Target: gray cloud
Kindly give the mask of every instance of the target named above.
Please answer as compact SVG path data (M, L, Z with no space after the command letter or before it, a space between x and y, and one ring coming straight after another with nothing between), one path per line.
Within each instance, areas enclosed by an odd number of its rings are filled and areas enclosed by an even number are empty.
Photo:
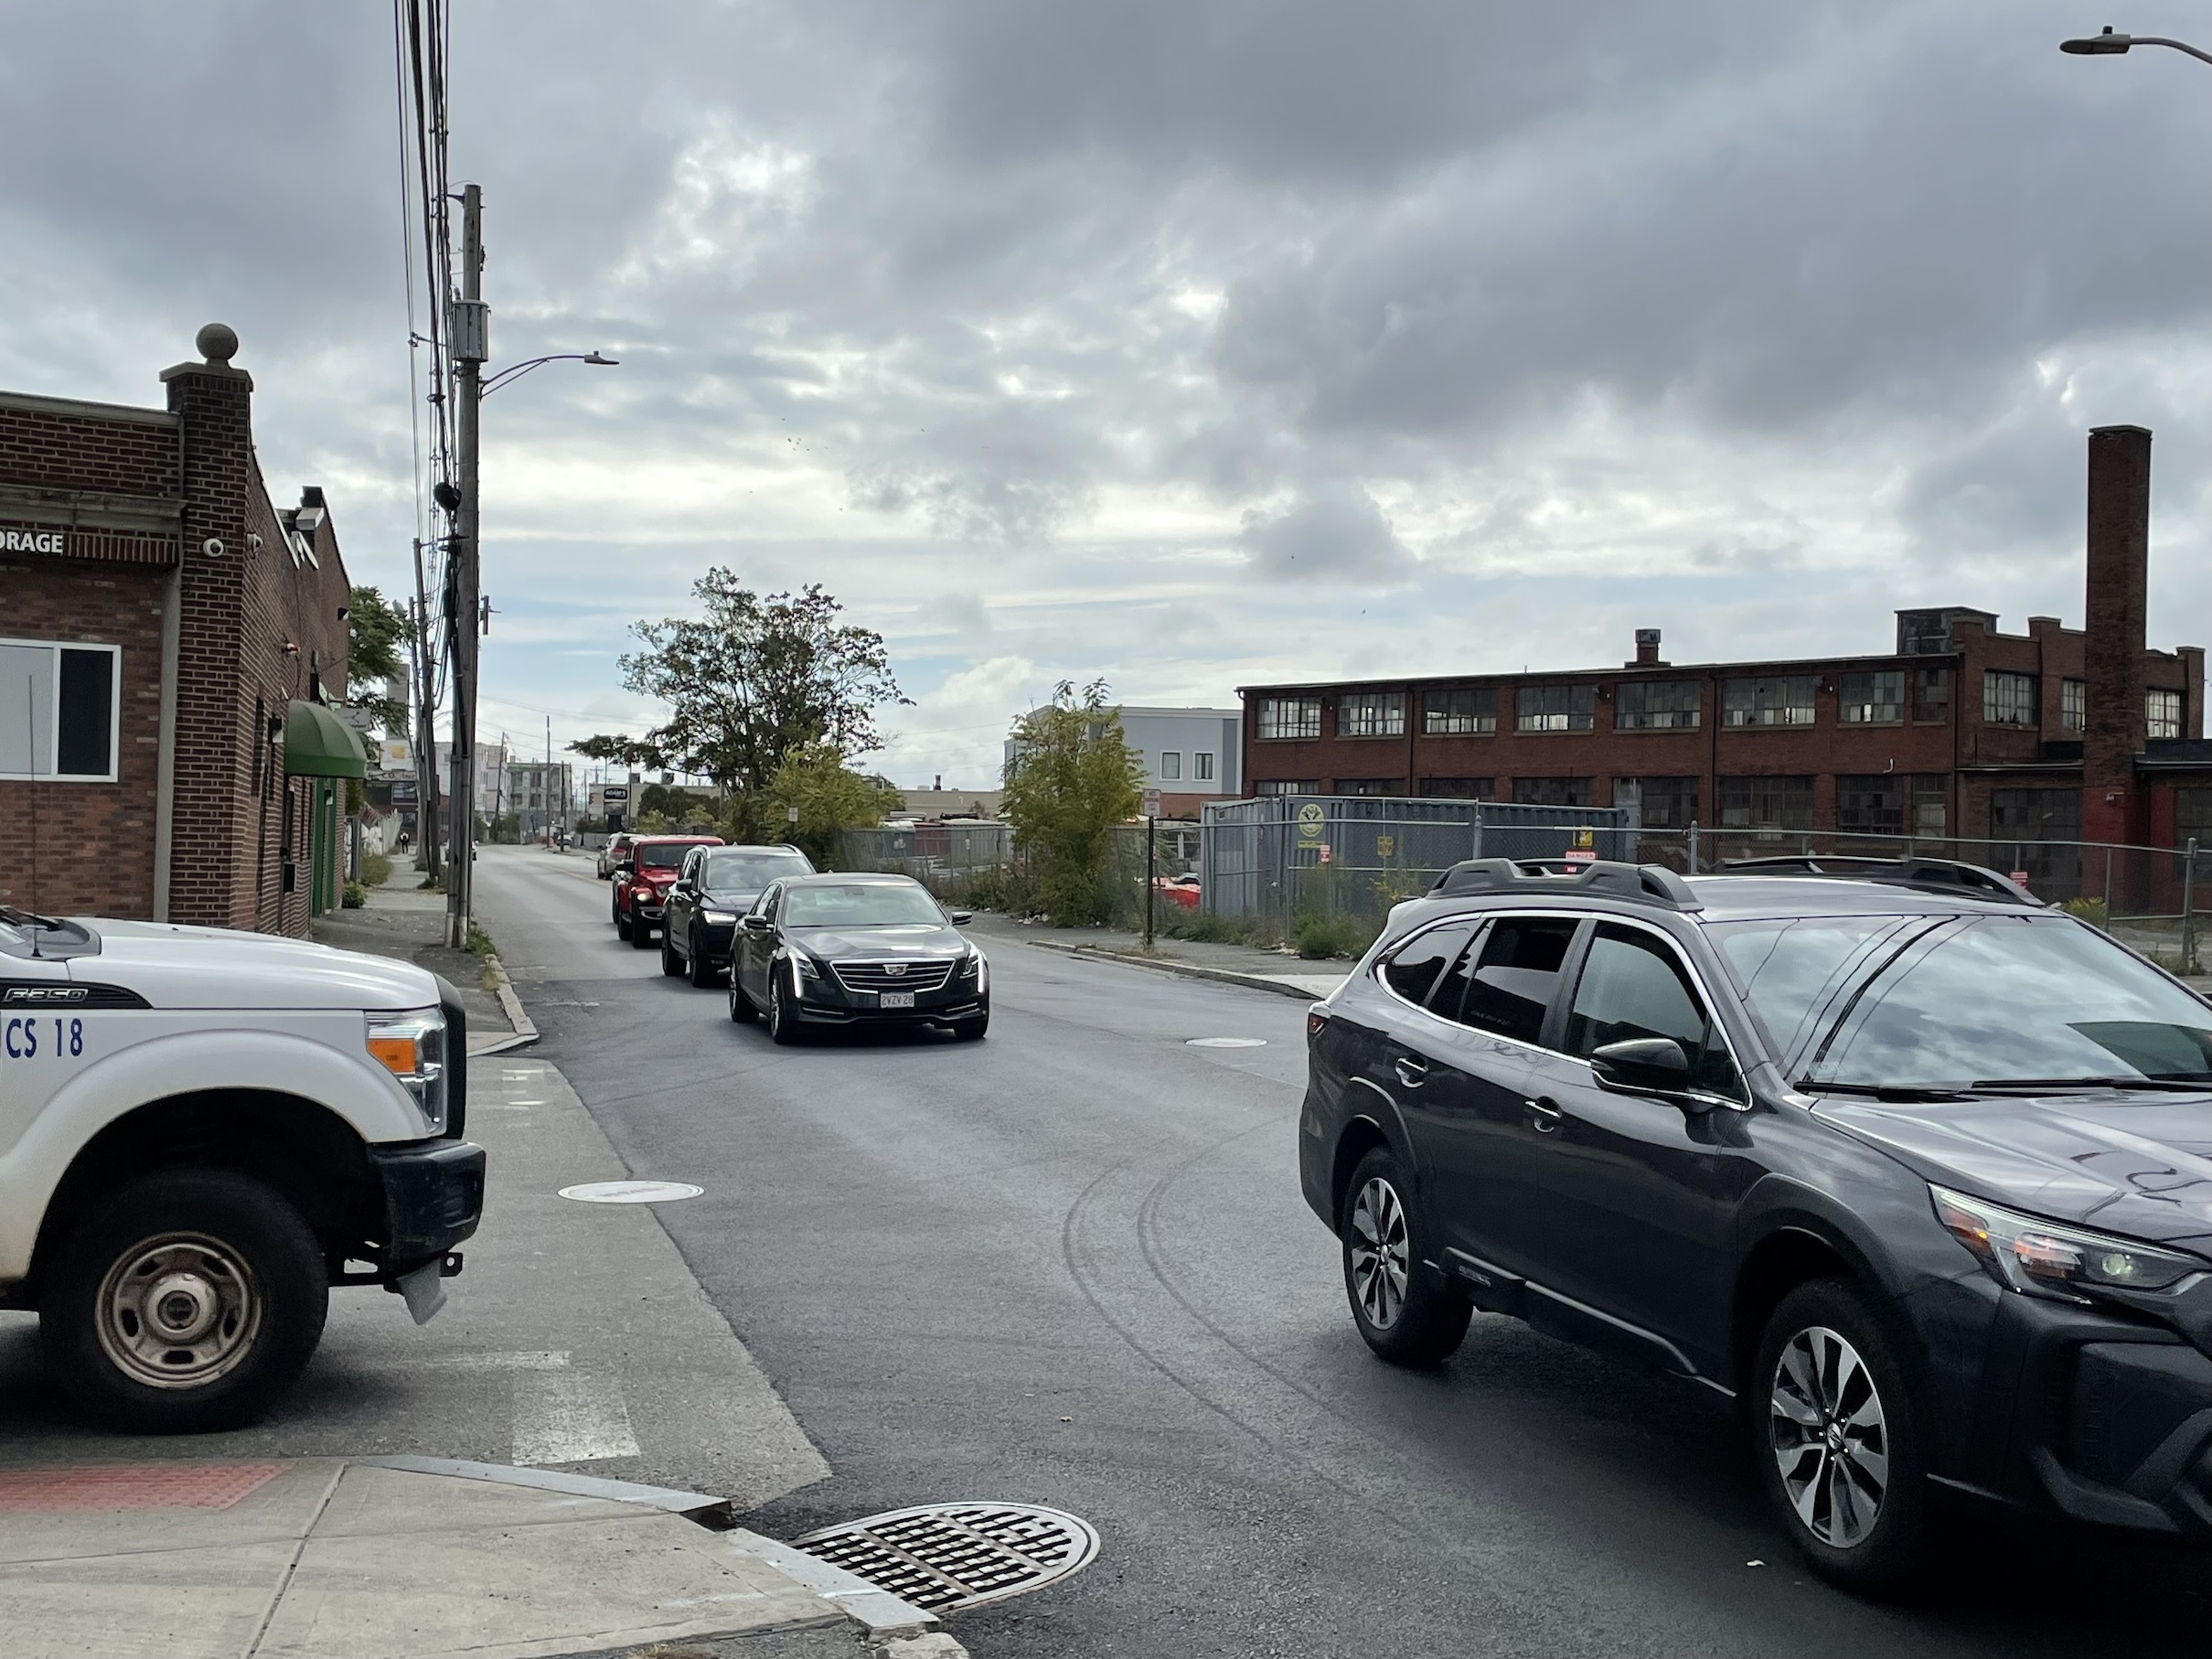
M470 0L455 15L454 169L485 183L498 359L603 347L622 369L550 369L500 395L486 417L487 580L517 622L486 658L516 710L597 708L573 682L607 619L674 609L702 564L723 561L772 585L821 579L914 658L917 691L948 686L940 743L987 765L998 737L975 699L1103 671L1131 699L1219 698L1236 682L1381 665L1477 666L1539 649L1614 658L1630 614L1713 656L1747 638L1882 637L1887 605L1921 596L2077 615L2081 429L2124 419L2158 429L2160 551L2207 535L2212 238L2194 159L2212 151L2212 104L2178 59L2062 59L2054 43L2092 22L2062 0L1705 0L1683 5L1130 0L1092 8L932 0L905 5ZM215 316L240 327L272 480L329 484L357 571L400 586L413 518L389 22L382 8L81 0L14 10L0 74L0 385L82 396L158 401L155 375ZM2164 557L2153 584L2161 637L2212 608L2212 575ZM2174 0L2140 0L2131 27L2187 36L2203 19Z

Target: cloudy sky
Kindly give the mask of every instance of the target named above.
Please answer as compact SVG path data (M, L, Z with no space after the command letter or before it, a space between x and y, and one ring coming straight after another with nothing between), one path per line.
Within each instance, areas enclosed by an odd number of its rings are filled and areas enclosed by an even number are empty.
M1213 0L680 4L454 0L452 174L485 187L496 362L598 348L623 367L550 366L493 398L486 414L486 731L535 744L649 721L616 668L629 621L681 609L698 572L725 562L765 588L820 581L887 637L909 695L882 765L896 781L989 782L1008 718L1062 679L1106 677L1127 701L1228 703L1240 683L1618 661L1635 626L1662 626L1672 659L1886 648L1894 605L1943 602L2079 621L2083 431L2120 421L2156 430L2152 639L2211 639L2212 69L2167 51L2066 59L2056 41L2101 25L2212 40L2212 5L2142 0L2109 16L2084 0L1502 4ZM211 317L239 329L272 488L326 487L355 579L403 588L415 516L390 10L384 1L0 4L0 387L141 403Z

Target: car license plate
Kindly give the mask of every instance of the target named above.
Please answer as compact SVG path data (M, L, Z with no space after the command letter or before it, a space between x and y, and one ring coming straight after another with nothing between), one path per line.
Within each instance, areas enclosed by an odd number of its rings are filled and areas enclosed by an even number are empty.
M879 1007L886 1009L913 1009L915 1005L915 993L910 991L901 992L885 991L879 993Z

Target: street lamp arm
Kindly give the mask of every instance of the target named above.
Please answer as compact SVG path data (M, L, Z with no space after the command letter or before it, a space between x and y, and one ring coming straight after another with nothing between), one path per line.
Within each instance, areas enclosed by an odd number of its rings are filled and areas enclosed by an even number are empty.
M2070 38L2060 43L2060 51L2072 55L2123 55L2137 46L2157 46L2176 50L2207 63L2212 63L2212 54L2182 41L2167 37L2117 34L2109 25L2097 36Z
M486 395L513 382L536 369L550 362L568 360L577 360L592 366L618 366L619 362L594 350L585 354L571 353L544 356L510 366L485 378L480 386L480 394Z
M2179 40L2164 37L2137 36L2132 37L2133 45L2162 46L2182 52L2201 61L2212 64L2212 54Z

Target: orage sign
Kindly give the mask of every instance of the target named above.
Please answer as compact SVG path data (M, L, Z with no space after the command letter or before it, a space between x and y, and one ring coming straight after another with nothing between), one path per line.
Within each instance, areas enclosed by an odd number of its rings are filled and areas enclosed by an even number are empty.
M0 551L54 554L62 554L65 550L66 531L61 530L27 530L0 529Z

